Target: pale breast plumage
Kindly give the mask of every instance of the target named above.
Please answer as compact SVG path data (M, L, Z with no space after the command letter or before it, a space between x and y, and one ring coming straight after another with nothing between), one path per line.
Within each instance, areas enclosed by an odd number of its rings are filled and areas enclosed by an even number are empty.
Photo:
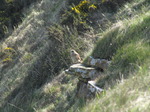
M81 58L79 54L74 50L71 50L70 53L71 59L74 64L77 63L81 63Z

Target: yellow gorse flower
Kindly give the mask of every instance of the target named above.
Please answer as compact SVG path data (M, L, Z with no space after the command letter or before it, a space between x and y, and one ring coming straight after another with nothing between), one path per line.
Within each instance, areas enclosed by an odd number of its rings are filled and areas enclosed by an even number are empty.
M13 57L16 53L16 52L13 48L9 47L6 47L6 49L5 47L3 51L5 54L6 55L9 57Z
M9 57L2 60L4 61L2 62L11 61L13 60Z
M90 4L90 2L85 0L83 1L81 1L78 5L71 8L74 12L81 15L85 17L88 16L88 12L90 8L96 9L97 8L94 4Z
M93 8L96 9L97 7L93 4L89 6L89 8Z
M10 47L7 47L3 50L14 50L14 49Z
M72 11L73 9L76 13L80 13L80 12L76 7L72 7Z
M80 21L81 25L82 24L86 23L86 21Z
M86 1L81 1L79 5L80 6L82 6L86 4L87 4L91 3L89 2L85 0Z
M85 0L86 1L81 1L77 6L73 7L72 6L72 11L73 9L76 13L80 13L84 11L81 10L86 7L87 4L89 4L89 2Z
M80 4L85 4L90 2L85 0L80 2L82 3Z

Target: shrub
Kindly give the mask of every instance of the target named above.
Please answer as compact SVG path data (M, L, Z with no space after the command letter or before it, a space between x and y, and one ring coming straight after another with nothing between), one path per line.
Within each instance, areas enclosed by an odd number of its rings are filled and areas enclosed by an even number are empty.
M81 1L78 5L71 8L72 10L73 11L78 14L80 14L80 15L85 17L88 16L88 11L89 13L92 8L93 10L97 8L93 3L92 5L89 1L83 0L85 1Z
M15 58L16 52L13 48L9 47L7 47L1 52L1 56L2 62L9 62L13 61L14 56Z
M90 30L89 25L85 22L89 19L87 18L91 12L97 8L95 5L88 1L84 0L85 1L80 1L78 5L74 6L74 5L68 10L63 13L65 14L62 14L61 23L61 24L66 25L73 27L76 27L78 31L82 32L83 31Z

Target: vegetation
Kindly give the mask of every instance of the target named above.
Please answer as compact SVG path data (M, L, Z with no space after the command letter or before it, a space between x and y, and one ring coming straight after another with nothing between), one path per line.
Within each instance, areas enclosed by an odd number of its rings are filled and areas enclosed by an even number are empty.
M96 58L103 58L107 59L112 60L112 61L111 65L106 73L105 77L103 77L99 80L98 85L109 90L99 98L93 100L92 103L88 104L82 109L80 110L87 112L97 112L101 111L108 112L116 111L114 112L127 111L139 112L141 111L148 112L149 110L149 101L147 101L148 95L150 91L148 86L149 84L149 77L150 73L149 69L150 55L149 51L150 49L150 42L149 33L148 33L150 29L150 13L149 9L150 7L146 7L149 3L149 1L139 1L138 7L139 6L144 3L146 5L139 8L143 11L145 12L141 14L139 10L136 10L140 13L135 12L133 12L137 14L134 19L133 17L132 19L128 18L124 19L123 21L119 22L114 26L110 29L103 33L103 38L98 41L91 55ZM135 6L130 4L131 5L130 9L135 8ZM85 62L86 64L86 59Z
M94 4L90 4L90 2L86 1L81 1L78 5L71 8L75 13L80 14L83 16L87 16L88 14L86 13L90 11L91 8L91 10L94 9L92 10L96 9L96 6Z
M30 4L37 1L38 0L28 0L24 1L20 0L1 0L0 3L1 4L2 4L0 8L0 39L4 39L5 35L9 36L7 35L10 34L14 28L18 26L19 22L20 24L22 20L21 18L23 18L23 12L22 14L23 9L29 7Z
M99 0L84 1L78 0L71 0L65 1L59 0L55 1L47 0L43 0L37 4L35 0L20 1L12 0L0 1L5 4L1 9L0 18L6 18L10 20L14 17L18 17L13 15L5 16L6 12L5 7L13 6L15 11L11 14L17 13L21 18L23 8L28 7L31 3L35 2L34 7L30 8L29 13L21 20L17 19L17 22L12 22L13 26L20 22L20 24L8 38L6 34L5 40L0 41L0 108L0 112L79 112L122 112L126 111L137 112L148 112L150 103L149 98L150 91L149 87L150 79L150 37L150 10L150 0L133 0L129 2L126 0L116 0L112 1L106 0L99 1ZM63 71L71 65L70 57L69 53L72 48L78 51L81 56L84 60L84 64L86 64L87 58L90 54L95 58L104 58L112 61L110 66L103 76L98 79L97 85L106 90L102 94L94 99L88 100L80 99L75 96L76 92L77 77L66 75ZM3 24L3 28L7 29L7 25L3 19L0 23ZM2 28L2 34L5 34ZM101 23L105 24L104 27Z

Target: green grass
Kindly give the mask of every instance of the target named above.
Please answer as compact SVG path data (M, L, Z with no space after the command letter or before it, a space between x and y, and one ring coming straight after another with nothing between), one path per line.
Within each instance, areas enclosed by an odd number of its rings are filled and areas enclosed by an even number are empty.
M149 36L150 26L150 13L149 11L144 14L139 15L139 17L124 21L116 27L114 27L109 30L105 32L103 38L99 40L94 49L91 55L96 58L102 58L110 60L112 60L112 63L108 71L109 72L105 79L100 80L100 85L103 86L104 86L105 81L108 81L113 80L117 78L120 78L120 74L123 74L126 79L130 72L132 72L139 68L137 67L142 65L149 60L150 54L149 49L150 51L150 40ZM86 58L85 61L84 63L86 63Z
M149 107L150 103L148 99L149 97L150 90L149 85L150 81L150 11L146 10L145 11L144 13L139 13L135 18L131 18L125 19L118 23L110 29L103 33L103 38L98 41L91 55L96 58L103 58L111 60L112 62L106 73L106 75L98 81L98 85L101 87L106 88L106 94L102 95L100 98L96 98L80 110L80 111L85 112L148 112L150 108ZM86 64L86 58L85 60L84 64L85 62ZM136 14L139 11L137 10ZM140 1L142 4L144 1L143 2Z
M60 7L55 8L58 10L50 10L46 7L52 9L56 7L48 0L44 0L40 8L38 4L34 4L40 9L30 9L31 13L27 16L19 27L15 29L15 31L12 36L9 37L1 43L1 49L3 50L8 45L13 47L18 54L14 57L13 62L9 64L4 68L0 69L0 112L19 112L24 111L29 112L49 110L56 111L61 111L64 106L66 111L74 102L74 99L76 80L71 77L64 75L66 76L59 77L60 79L55 80L59 74L61 75L62 70L67 68L71 64L70 55L70 49L74 49L80 52L81 56L85 56L82 51L89 48L88 42L86 38L80 38L78 32L75 28L70 28L67 26L62 26L58 24L48 24L48 21L58 22L59 17L54 15L59 15L58 13L63 6L65 1L58 1L54 2ZM45 14L43 14L43 9L44 7ZM0 61L0 67L3 66ZM44 87L46 86L48 87L45 90ZM36 21L31 21L36 18ZM64 81L61 83L61 79ZM45 27L45 22L47 24ZM48 25L50 26L47 28Z
M113 112L111 111L118 112L142 112L148 112L149 110L149 105L150 103L148 97L149 99L150 90L149 86L148 86L150 82L150 71L147 65L141 67L139 71L135 74L133 74L127 79L123 79L120 81L118 83L113 89L109 89L106 93L106 94L101 97L101 98L93 100L92 102L84 107L82 111L85 112Z
M143 17L139 17L131 20L126 20L122 22L116 24L116 26L112 27L113 28L109 30L105 32L104 31L103 38L99 40L91 55L96 58L99 58L112 59L112 56L116 53L118 49L124 45L132 42L132 41L136 42L137 41L146 41L144 42L149 43L150 39L149 41L150 19L149 12L147 12L146 15L139 15Z
M144 64L144 62L145 64L148 59L149 61L150 54L149 49L150 51L150 47L149 45L145 45L145 43L143 42L133 43L132 41L132 43L125 45L117 51L116 55L114 56L112 62L113 60L112 66L114 65L119 69L125 69L122 71L130 71L130 68L132 68L132 66L140 66Z

